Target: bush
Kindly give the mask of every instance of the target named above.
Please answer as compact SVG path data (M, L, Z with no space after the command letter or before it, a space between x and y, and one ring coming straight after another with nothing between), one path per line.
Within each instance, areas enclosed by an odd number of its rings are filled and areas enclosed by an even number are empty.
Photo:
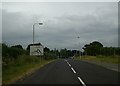
M44 54L43 58L45 58L47 60L51 59L55 59L56 57L56 55L52 53L44 52Z
M27 53L24 49L17 47L15 47L11 46L13 47L8 47L6 44L2 44L2 56L3 64L7 64L14 59L17 59L19 56Z

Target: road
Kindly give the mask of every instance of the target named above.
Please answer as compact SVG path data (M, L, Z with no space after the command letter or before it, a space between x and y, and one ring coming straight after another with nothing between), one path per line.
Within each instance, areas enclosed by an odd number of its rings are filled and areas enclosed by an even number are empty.
M89 84L117 84L118 82L118 72L106 69L100 66L92 64L78 60L70 59L61 59L57 60L53 62L46 65L38 70L34 73L28 76L23 79L16 82L16 84L79 84L81 86L87 86Z

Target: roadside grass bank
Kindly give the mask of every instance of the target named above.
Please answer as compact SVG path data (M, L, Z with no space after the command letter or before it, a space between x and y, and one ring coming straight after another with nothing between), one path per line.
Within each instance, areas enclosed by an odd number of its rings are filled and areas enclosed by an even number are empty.
M11 84L20 79L34 72L38 69L49 63L54 61L56 59L52 59L46 60L41 57L30 56L26 55L21 55L23 56L20 56L16 59L11 61L9 60L7 64L3 63L2 64L2 84Z
M120 56L104 56L100 55L98 56L83 56L79 57L81 56L75 58L75 59L82 60L95 61L99 62L103 62L115 64L120 64L119 58Z
M0 85L2 85L2 62L0 60Z

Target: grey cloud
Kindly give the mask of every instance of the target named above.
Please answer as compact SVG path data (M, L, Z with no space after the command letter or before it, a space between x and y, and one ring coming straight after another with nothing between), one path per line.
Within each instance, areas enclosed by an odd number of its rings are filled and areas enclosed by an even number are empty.
M115 7L114 10L111 6L109 9L106 5L106 9L100 9L94 10L89 13L91 11L89 10L88 14L86 11L85 14L83 9L81 12L82 13L72 10L72 11L76 13L72 14L70 13L64 14L58 15L58 16L54 14L53 16L48 16L38 12L36 19L42 19L43 24L44 22L43 26L35 26L35 40L36 42L40 42L44 45L51 48L59 48L57 49L66 48L64 47L71 49L79 49L79 46L82 47L87 43L89 43L95 40L97 40L103 43L105 47L106 46L117 46L118 41L117 37L118 35L117 30L118 32L117 23L117 12ZM2 20L3 28L3 41L13 44L18 43L22 44L25 48L29 43L32 43L32 25L34 22L33 18L35 15L29 16L31 15L28 16L23 13L19 12L10 12L3 10L3 22ZM77 36L80 36L80 38L78 41ZM60 4L61 8L63 7ZM78 44L80 41L80 45ZM55 14L54 10L53 11ZM104 7L105 8L105 4Z

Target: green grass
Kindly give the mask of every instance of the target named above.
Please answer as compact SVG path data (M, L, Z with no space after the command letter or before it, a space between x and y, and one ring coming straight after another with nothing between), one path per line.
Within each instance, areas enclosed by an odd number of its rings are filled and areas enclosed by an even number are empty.
M38 69L46 64L49 64L47 63L51 62L55 60L46 60L42 59L39 57L33 57L22 55L24 56L21 56L16 60L9 62L9 64L5 65L5 63L3 67L2 78L2 83L4 84L8 84L12 83L21 78L32 73Z
M0 62L0 85L2 84L2 67L1 66L2 66Z
M81 58L79 57L75 58L78 59L87 60L94 61L98 61L103 62L116 64L120 64L120 60L119 62L118 59L120 56L103 56L99 55L101 56L82 56Z

